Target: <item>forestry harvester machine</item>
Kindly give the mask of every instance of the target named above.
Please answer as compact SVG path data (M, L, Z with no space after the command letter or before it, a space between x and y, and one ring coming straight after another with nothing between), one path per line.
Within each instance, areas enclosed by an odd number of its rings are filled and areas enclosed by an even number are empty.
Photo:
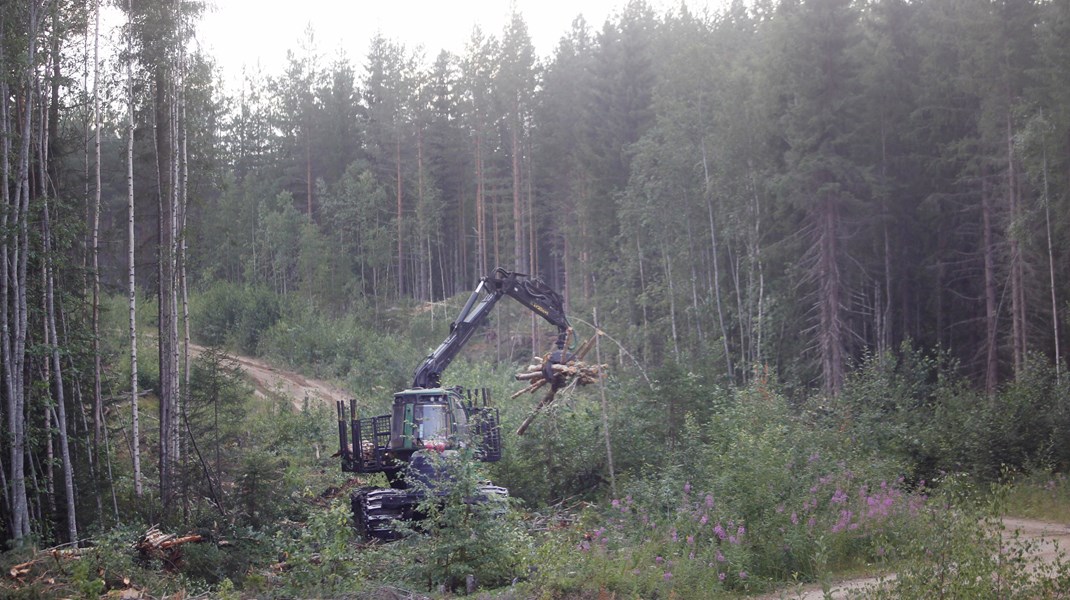
M534 391L549 382L549 391L518 431L521 436L536 414L553 400L557 391L571 382L592 383L602 375L603 367L580 362L598 333L574 354L565 349L572 334L561 296L539 279L497 268L493 274L482 278L452 323L447 337L415 370L412 388L395 393L390 414L360 419L353 399L348 410L341 400L337 405L341 463L343 472L385 474L390 487L361 487L350 495L355 524L365 537L389 540L398 536L394 521L419 519L418 507L427 492L450 478L435 467L433 453L451 452L462 447L472 447L474 456L482 462L496 462L502 457L499 411L490 403L489 390L442 386L441 375L487 318L498 301L506 294L557 327L558 333L552 350L516 378L530 384L512 397ZM507 489L484 482L473 502L484 502L508 496Z

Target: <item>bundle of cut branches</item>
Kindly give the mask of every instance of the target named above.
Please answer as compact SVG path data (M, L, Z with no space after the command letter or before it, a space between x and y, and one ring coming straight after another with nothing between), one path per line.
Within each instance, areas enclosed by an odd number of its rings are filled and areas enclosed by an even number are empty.
M187 543L204 541L203 535L193 534L179 537L173 534L165 534L154 524L150 529L143 534L133 546L138 551L142 558L155 558L174 564L180 556L180 546Z
M586 363L582 360L592 348L601 331L596 331L567 362L556 362L552 360L553 352L540 357L536 356L531 364L515 375L516 380L529 382L528 386L512 395L510 399L514 399L525 393L532 393L551 382L550 388L531 414L517 430L517 435L523 435L539 412L554 401L558 390L575 385L587 385L599 382L607 369L607 365ZM545 368L549 363L549 369Z

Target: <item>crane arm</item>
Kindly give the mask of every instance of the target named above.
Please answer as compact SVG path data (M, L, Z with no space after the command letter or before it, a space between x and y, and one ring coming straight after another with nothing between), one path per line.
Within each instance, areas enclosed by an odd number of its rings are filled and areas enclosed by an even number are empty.
M483 277L450 327L450 333L445 339L423 362L414 372L413 388L432 388L441 386L441 375L470 339L476 330L486 319L495 305L504 294L510 296L558 328L558 336L554 346L560 351L564 349L570 326L564 311L564 302L559 294L539 279L497 268L493 274Z

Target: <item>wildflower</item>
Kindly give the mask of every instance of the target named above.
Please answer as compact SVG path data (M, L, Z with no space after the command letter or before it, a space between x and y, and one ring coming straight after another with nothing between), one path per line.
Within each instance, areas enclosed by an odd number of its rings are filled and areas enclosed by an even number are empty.
M673 529L671 531L671 539L673 542L677 542L678 540L677 530Z
M831 499L831 503L842 503L846 502L847 496L843 490L838 488Z
M620 501L617 499L613 499L611 503L612 507L614 508L618 508L620 505Z
M748 576L747 572L743 570L742 569L739 573L739 578L742 580L746 580Z
M663 578L666 582L672 579L672 573L668 571L664 573Z
M708 516L705 514L703 514L700 520L700 524L703 525L707 524L708 520Z
M683 489L685 494L691 493L690 492L692 488L690 481L686 482Z
M714 499L712 495L708 493L705 497L705 506L708 508L712 508L714 505Z
M797 512L793 511L791 515L791 523L794 525L798 525L799 521L798 515Z
M693 535L689 535L686 539L686 543L689 545L694 545L694 537Z
M727 536L727 534L721 523L717 523L714 528L713 532L719 539L724 540Z
M724 582L726 577L726 575L724 572L720 572L718 576L719 581Z
M655 557L655 563L659 565L663 563L664 560L663 557L659 555Z
M692 552L690 552L688 556L689 560L694 560L695 558L695 554L692 550Z
M815 451L815 452L811 454L808 460L809 463L814 463L820 460L820 453Z
M723 554L719 549L716 554L715 558L717 562L725 562L725 558Z
M737 535L741 537L746 533L745 527L743 525L739 525L737 531Z

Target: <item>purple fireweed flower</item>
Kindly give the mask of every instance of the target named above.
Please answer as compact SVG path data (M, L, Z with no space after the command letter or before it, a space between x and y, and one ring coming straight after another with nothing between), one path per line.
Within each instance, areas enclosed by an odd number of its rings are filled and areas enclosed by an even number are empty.
M816 462L821 459L820 458L820 453L815 451L814 453L809 456L808 462L811 464Z
M846 501L847 497L846 493L841 489L838 488L831 499L831 503L843 503Z
M781 503L776 506L775 510L777 514L782 514L785 510L785 505Z
M715 559L718 562L725 562L725 557L722 552L719 549L716 554Z
M694 535L690 535L686 537L686 543L689 545L694 545Z
M719 581L724 582L726 577L726 575L724 572L720 572L718 576Z
M714 504L714 499L712 495L708 493L705 497L705 506L708 508L712 508Z
M690 552L688 556L689 560L694 560L695 558L695 554L692 550L692 552Z
M668 581L672 579L672 573L670 572L665 572L663 576L664 581Z
M664 560L663 557L659 555L655 557L655 563L659 565L663 563Z
M686 482L683 489L685 494L691 493L690 492L692 488L690 481Z
M739 543L738 539L736 536L732 535L727 539L729 539L729 543L734 545Z
M799 522L798 513L793 511L791 515L791 521L793 525L798 525Z
M611 506L614 508L618 508L620 505L620 501L617 499L613 499L611 503Z
M677 530L673 529L671 531L671 539L673 542L677 542L678 540Z
M713 532L719 539L724 540L727 536L727 534L721 523L717 523L714 528Z
M742 570L739 573L739 578L742 580L746 580L748 576L747 572Z
M737 530L737 535L741 537L746 533L745 527L742 525L740 525Z
M708 516L704 514L703 514L700 520L700 524L703 525L707 524L708 520Z

